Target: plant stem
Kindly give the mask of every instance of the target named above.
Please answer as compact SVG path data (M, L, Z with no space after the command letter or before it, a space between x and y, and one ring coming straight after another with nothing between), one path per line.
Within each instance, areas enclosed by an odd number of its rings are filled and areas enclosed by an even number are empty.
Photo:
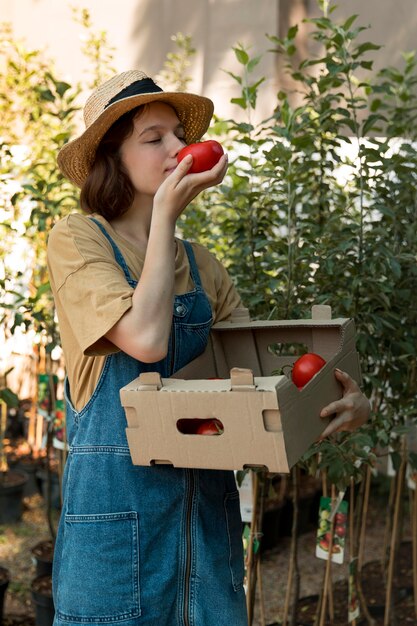
M365 487L363 500L362 513L360 527L359 541L358 552L358 571L361 571L362 566L364 558L364 554L366 533L366 524L369 507L370 492L371 480L371 468L369 464L366 469L365 482Z
M397 474L396 495L395 500L394 515L391 538L390 549L390 554L388 568L386 595L384 622L384 626L392 626L392 621L393 617L391 613L393 608L392 599L392 590L396 551L400 517L401 509L402 493L405 473L407 464L405 451L403 449L401 464Z
M298 470L297 466L294 466L291 473L293 486L292 493L293 516L292 521L291 540L288 575L283 617L283 625L287 626L291 596L293 588L293 581L295 580L293 599L293 608L290 620L290 626L294 626L296 618L299 589L298 554L297 555L298 541L298 503L299 491Z
M257 561L257 578L259 585L260 610L260 616L261 626L266 626L265 613L265 608L263 588L262 578L261 563L261 558L259 557Z
M413 581L414 603L415 614L417 619L417 483L413 491L412 523L411 525L412 535L412 552L413 574Z
M353 478L351 476L350 485L349 520L349 533L350 555L350 562L353 563L356 557L356 548L354 540L354 527L355 511L354 490L355 486ZM357 587L357 571L353 585L353 588ZM352 619L352 626L356 626L356 619ZM350 590L350 584L349 587Z
M320 615L319 626L324 626L326 617L327 603L328 598L332 592L331 585L331 572L332 558L333 542L333 538L335 523L335 518L333 517L330 528L330 537L328 551L328 558L326 562L325 576L324 580L323 591L323 597L320 609ZM332 483L331 490L331 495L332 507L335 500L335 487ZM332 616L330 616L331 620L332 622ZM332 604L332 601L329 602Z
M257 532L258 511L259 501L259 486L260 488L258 473L253 471L252 475L253 479L252 491L253 495L252 497L253 505L249 539L247 565L247 595L246 599L247 605L248 620L249 626L252 624L253 618L254 601L256 582L256 574L254 564L256 556L254 553L254 542Z

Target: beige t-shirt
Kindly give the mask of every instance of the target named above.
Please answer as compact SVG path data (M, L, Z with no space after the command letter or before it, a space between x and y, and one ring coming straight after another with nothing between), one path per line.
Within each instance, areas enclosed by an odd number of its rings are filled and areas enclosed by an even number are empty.
M94 222L85 215L76 213L68 216L56 224L49 235L48 244L48 267L52 291L54 296L60 328L61 340L73 403L78 411L87 403L97 384L107 355L119 351L117 347L106 339L105 335L131 306L133 288L129 286L122 269L116 261L109 241ZM196 243L192 245L202 284L210 302L214 322L226 319L236 307L242 306L240 298L226 270L207 249ZM100 221L121 251L133 279L139 280L144 261L133 244L119 235L102 216L93 216ZM193 289L188 259L183 242L177 238L175 265L175 294L180 295Z

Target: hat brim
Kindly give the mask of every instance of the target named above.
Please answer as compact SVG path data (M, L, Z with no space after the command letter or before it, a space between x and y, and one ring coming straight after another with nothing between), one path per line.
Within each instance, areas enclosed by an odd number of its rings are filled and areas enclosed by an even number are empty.
M214 110L213 102L209 99L199 95L176 92L159 92L132 96L115 102L106 108L96 120L77 138L64 145L58 155L58 165L63 174L78 187L82 187L88 175L95 158L97 148L102 138L109 129L122 115L139 106L156 101L167 103L174 108L180 121L184 125L185 139L188 144L199 140L208 129Z

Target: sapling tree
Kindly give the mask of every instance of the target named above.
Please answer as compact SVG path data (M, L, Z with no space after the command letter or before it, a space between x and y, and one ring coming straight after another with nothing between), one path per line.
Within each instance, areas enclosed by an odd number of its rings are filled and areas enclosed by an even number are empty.
M252 114L245 123L220 120L214 130L224 134L224 142L232 158L224 184L206 194L184 218L184 231L192 236L198 222L200 236L225 261L253 317L289 319L308 316L312 303L330 304L335 317L354 317L357 329L357 345L362 364L364 390L372 402L372 421L357 432L344 434L311 447L301 463L326 473L338 490L362 478L364 466L375 463L376 445L391 446L394 467L401 467L400 435L417 417L416 374L417 343L416 184L415 104L416 66L414 53L404 54L404 65L401 69L385 68L374 75L372 56L378 53L379 45L363 40L364 27L356 26L356 15L339 24L332 20L330 3L323 3L323 16L310 20L311 36L318 45L319 53L295 65L298 27L292 27L285 38L269 37L274 54L280 54L299 95L279 90L269 118L254 126ZM230 75L242 92L235 102L244 110L252 111L262 80L249 80L260 57L250 58L249 51L237 46L234 53L242 68L240 76ZM415 468L416 454L408 454L409 463Z

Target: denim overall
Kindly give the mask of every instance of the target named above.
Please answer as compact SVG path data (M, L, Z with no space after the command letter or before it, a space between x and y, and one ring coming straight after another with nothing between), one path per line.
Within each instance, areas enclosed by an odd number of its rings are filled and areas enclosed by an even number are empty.
M205 348L212 320L210 304L203 290L191 245L184 241L195 289L175 298L172 329L167 357L156 364L144 364L121 352L109 355L94 393L84 408L78 412L72 406L67 383L67 426L70 449L64 473L64 500L55 549L53 577L55 612L54 626L71 626L107 624L126 626L247 626L247 620L243 576L242 532L238 493L233 472L174 468L170 466L139 467L132 464L125 434L126 421L118 390L144 371L159 371L162 377L168 377L201 353ZM130 285L136 286L119 249L100 223L96 222L109 241Z

